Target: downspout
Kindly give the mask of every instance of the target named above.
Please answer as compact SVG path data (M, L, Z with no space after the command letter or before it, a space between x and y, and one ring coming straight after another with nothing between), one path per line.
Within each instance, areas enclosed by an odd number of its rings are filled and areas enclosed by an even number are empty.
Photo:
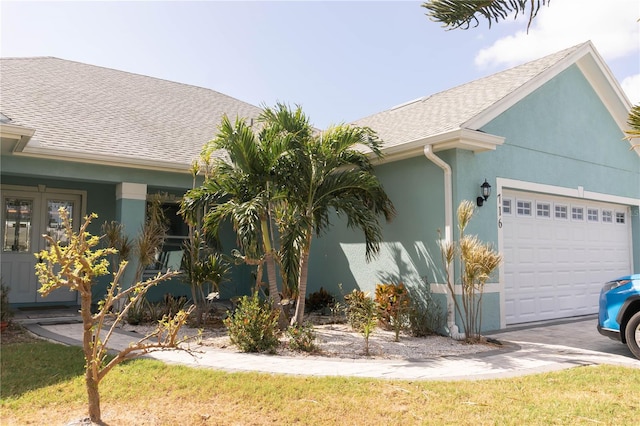
M450 243L453 238L452 232L453 228L453 203L452 180L452 174L451 167L433 152L433 147L430 143L424 146L424 156L444 171L444 187L445 209L445 220L444 243ZM447 325L451 337L456 340L464 340L465 336L464 333L460 333L455 321L455 309L453 295L447 290ZM449 265L449 276L454 277L453 265Z

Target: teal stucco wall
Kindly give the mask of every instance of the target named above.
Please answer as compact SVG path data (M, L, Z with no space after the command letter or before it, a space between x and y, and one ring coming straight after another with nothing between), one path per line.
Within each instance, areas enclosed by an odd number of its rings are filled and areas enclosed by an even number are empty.
M636 199L640 199L640 158L630 150L621 130L577 66L571 66L478 130L505 138L504 144L491 151L477 153L456 149L436 153L453 168L453 212L463 199L474 201L479 196L480 186L486 178L495 190L492 196L476 213L466 232L498 248L498 197L496 179L503 178L575 189L582 187L586 191ZM444 227L443 171L422 156L377 166L376 171L398 212L394 221L383 226L384 241L379 257L368 264L365 260L362 233L347 229L344 221L336 217L329 232L312 243L308 293L317 291L321 286L338 296L337 284L342 283L345 292L355 288L373 292L376 283L401 281L410 286L444 282L439 252L436 243L438 237L437 230ZM483 331L499 329L501 322L499 281L497 272L488 283L494 283L483 297ZM637 207L632 207L633 250L636 273L640 265L640 220ZM443 294L436 294L434 298L444 305ZM460 237L455 223L454 238ZM460 272L456 268L456 282Z
M437 244L439 228L444 232L443 175L441 170L423 156L377 166L376 173L397 210L396 218L391 223L383 223L383 242L380 247L380 254L370 262L366 262L364 239L361 231L348 229L345 220L337 216L333 217L330 230L312 242L309 276L308 293L316 292L322 287L336 296L341 296L338 284L342 284L344 293L357 289L374 293L376 284L402 282L409 287L424 288L429 283L442 282L441 259Z

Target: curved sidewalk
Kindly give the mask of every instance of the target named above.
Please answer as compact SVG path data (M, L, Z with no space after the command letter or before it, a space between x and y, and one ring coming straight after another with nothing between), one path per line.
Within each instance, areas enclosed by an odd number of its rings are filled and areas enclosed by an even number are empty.
M619 343L621 353L608 353L586 349L536 342L534 340L563 339L562 334L575 336L575 328L582 329L592 324L583 321L575 324L531 327L518 330L497 332L492 336L505 343L504 348L478 354L459 356L446 356L423 360L386 360L344 359L309 356L294 357L258 354L245 354L199 346L191 346L197 351L193 356L184 351L175 350L151 353L145 356L166 362L197 367L212 368L232 372L250 371L267 373L315 376L332 376L416 380L472 380L509 377L564 369L582 365L609 364L640 368L640 361L625 353L626 348ZM81 346L82 324L77 320L68 318L59 323L44 320L22 323L30 331L44 338L70 345ZM112 338L110 347L116 350L126 347L131 342L140 338L139 334L118 330ZM513 337L529 337L528 341L513 340Z

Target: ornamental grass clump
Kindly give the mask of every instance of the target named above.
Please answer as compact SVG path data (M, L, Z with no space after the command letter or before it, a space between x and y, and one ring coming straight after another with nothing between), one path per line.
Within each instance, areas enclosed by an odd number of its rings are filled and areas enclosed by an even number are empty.
M493 272L502 262L502 256L492 248L490 244L483 243L474 235L466 235L465 230L474 214L475 209L472 202L465 200L458 207L457 214L460 237L457 242L449 241L441 244L441 250L445 267L447 286L449 291L452 296L455 308L462 320L465 332L465 339L472 342L481 340L482 299L485 285ZM457 258L461 267L460 282L462 293L459 301L456 295L454 278L450 273L453 263Z
M228 330L231 342L244 352L261 352L274 353L279 344L278 336L280 331L278 322L280 311L273 309L268 302L261 300L257 292L254 292L252 296L244 296L239 300L237 308L225 318L224 323Z

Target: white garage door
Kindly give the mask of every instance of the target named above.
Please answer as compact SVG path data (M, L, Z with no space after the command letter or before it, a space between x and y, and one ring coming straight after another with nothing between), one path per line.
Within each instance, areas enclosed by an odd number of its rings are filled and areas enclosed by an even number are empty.
M599 292L604 282L630 273L632 260L630 210L627 206L515 191L504 191L502 204L503 242L505 290L505 318L507 324L513 324L597 313Z

